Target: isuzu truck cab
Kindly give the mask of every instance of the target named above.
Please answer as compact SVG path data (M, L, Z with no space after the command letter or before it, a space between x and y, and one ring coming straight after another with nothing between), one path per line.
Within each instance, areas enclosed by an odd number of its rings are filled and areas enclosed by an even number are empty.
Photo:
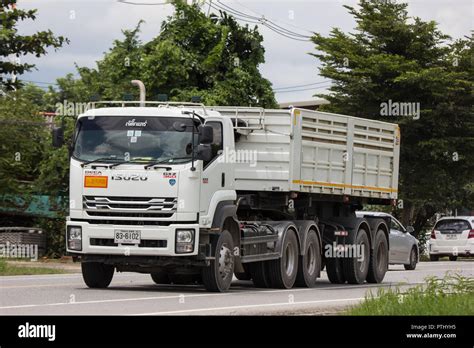
M391 204L397 197L400 132L397 125L347 116L294 108L285 110L239 107L207 107L201 104L161 102L124 102L91 103L89 110L78 116L71 146L70 171L70 208L66 231L67 252L81 262L84 281L90 288L106 288L110 283L115 271L149 273L156 284L202 283L208 291L224 291L230 288L233 277L252 280L257 287L290 288L294 286L314 286L322 268L326 264L329 279L335 283L381 282L388 267L389 221L382 218L358 218L355 213L366 204ZM62 128L53 129L53 143L61 145Z

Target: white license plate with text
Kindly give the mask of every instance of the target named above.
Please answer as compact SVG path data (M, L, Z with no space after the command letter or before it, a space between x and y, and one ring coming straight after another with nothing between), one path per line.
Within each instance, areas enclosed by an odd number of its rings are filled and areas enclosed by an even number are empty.
M140 244L141 240L141 231L139 230L115 230L114 233L114 242L118 244Z

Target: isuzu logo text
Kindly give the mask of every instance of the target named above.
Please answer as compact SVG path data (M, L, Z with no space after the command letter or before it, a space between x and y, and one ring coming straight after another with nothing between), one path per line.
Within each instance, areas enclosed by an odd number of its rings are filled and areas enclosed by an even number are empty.
M134 174L115 174L111 176L111 180L118 181L147 181L148 179L148 177L144 175Z

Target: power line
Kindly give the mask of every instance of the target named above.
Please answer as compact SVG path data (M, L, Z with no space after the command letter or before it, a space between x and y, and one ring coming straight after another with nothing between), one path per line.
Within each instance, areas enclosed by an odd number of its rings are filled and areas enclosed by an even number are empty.
M313 34L313 31L297 26L286 21L281 20L277 20L273 18L269 18L272 19L274 21L278 22L283 23L292 27L299 30L305 31L309 33ZM240 1L234 0L235 3L244 8L257 15L262 16L261 14L255 11L251 8L241 3Z
M275 90L281 90L297 88L312 86L316 85L323 84L330 82L332 80L327 80L323 81L311 83L299 85L290 86L282 87L277 87L273 89Z
M276 94L287 93L297 92L313 90L325 89L325 88L333 86L331 85L333 84L328 84L328 85L317 87L319 88L314 88L314 87L298 89L291 90L287 90L279 91L274 90L272 91Z
M263 16L257 17L250 15L235 9L217 0L217 2L213 4L210 1L208 2L209 6L218 11L222 11L228 13L233 17L242 21L249 23L256 24L260 24L266 27L272 31L280 35L293 40L298 41L305 42L309 42L311 37L294 32L275 23L268 19Z
M170 2L158 3L138 3L125 0L117 0L117 2L130 5L147 6L154 6L159 5L157 6L166 5L172 4Z
M228 5L224 4L218 0L217 1L220 6L224 7L228 11L241 16L255 20L261 21L262 25L263 25L275 27L286 34L298 37L310 39L310 36L300 34L292 31L277 24L266 18L262 15L259 16L261 17L256 17L240 11L233 8Z
M246 17L259 20L265 24L271 23L270 25L274 26L288 34L304 38L310 38L310 36L300 34L283 27L275 23L271 20L267 18L263 15L259 14L258 13L259 17L255 17L247 14L229 6L230 5L226 5L218 0L217 1L219 4L233 12Z

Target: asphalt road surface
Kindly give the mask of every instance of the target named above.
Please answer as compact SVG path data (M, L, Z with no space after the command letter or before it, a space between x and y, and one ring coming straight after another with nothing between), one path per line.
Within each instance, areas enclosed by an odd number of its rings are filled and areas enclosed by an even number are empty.
M0 277L0 315L224 315L269 314L324 314L335 313L362 300L369 291L376 293L379 287L393 287L398 285L411 286L424 283L425 276L443 277L447 271L474 278L474 260L453 262L421 262L414 271L405 271L403 266L391 266L382 284L342 285L330 284L324 271L315 288L295 288L287 290L254 288L251 281L234 281L230 291L225 293L209 293L199 286L155 285L148 274L116 273L110 287L106 289L88 289L83 282L80 274L16 276Z

